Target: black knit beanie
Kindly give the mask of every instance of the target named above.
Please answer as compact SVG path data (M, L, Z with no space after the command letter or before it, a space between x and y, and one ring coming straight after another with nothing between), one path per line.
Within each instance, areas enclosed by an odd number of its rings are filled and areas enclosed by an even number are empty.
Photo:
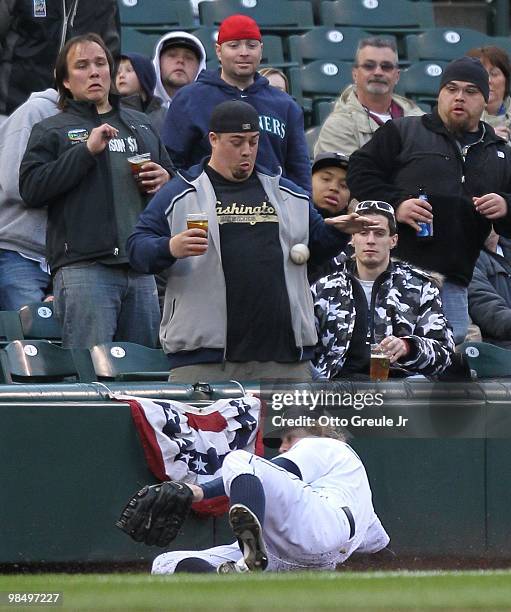
M441 78L439 90L441 90L445 85L451 81L462 81L474 84L481 92L486 102L488 102L489 94L489 76L487 71L478 58L472 57L464 56L449 63L444 70Z

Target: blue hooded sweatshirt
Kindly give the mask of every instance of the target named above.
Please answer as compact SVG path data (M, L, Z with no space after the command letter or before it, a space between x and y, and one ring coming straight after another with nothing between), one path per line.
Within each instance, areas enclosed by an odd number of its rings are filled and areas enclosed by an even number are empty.
M260 136L257 162L274 173L278 173L281 167L284 176L311 194L311 169L308 151L304 133L303 111L289 95L271 86L266 78L256 73L253 83L243 91L229 84L220 77L220 71L205 70L199 76L197 81L180 89L174 98L167 114L161 136L177 169L187 169L198 163L211 152L208 137L208 125L213 108L222 102L229 100L240 100L250 103L259 113Z

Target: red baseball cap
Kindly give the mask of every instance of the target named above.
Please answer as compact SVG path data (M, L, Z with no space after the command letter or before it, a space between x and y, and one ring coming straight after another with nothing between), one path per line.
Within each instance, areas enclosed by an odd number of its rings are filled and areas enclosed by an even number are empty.
M234 40L262 40L259 28L255 20L248 16L240 14L235 14L225 19L221 24L218 34L217 43L220 44Z

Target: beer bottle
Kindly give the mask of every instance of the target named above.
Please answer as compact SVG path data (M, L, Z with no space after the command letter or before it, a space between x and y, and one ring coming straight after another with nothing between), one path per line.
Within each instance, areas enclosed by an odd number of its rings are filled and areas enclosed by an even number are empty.
M416 234L419 239L424 240L429 240L433 238L433 221L429 222L417 222L419 226L419 229ZM428 201L428 197L423 188L419 189L418 199L425 200L423 201Z

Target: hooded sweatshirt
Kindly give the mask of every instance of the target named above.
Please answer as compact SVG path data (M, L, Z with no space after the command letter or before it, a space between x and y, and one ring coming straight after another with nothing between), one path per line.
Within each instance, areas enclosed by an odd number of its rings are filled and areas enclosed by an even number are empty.
M206 52L200 40L195 36L189 33L181 31L177 31L173 32L170 32L161 37L156 46L153 58L153 63L156 73L156 85L154 90L154 94L163 100L164 106L168 107L172 103L173 99L169 95L165 89L161 81L160 62L160 56L163 45L169 40L177 38L182 38L189 39L195 43L201 52L201 57L197 74L195 80L206 67Z
M255 72L254 82L243 90L231 85L221 78L220 70L206 70L199 75L196 82L181 88L177 94L167 114L161 136L177 169L187 169L198 163L211 152L209 141L209 119L214 108L222 102L229 100L241 100L252 105L258 113L260 133L257 157L258 164L268 169L273 173L282 172L283 176L311 193L311 169L307 145L304 133L303 112L291 96L269 85L268 79Z
M161 98L153 94L156 83L156 74L152 60L144 55L133 52L121 54L121 59L128 59L131 64L145 95L145 101L140 93L136 93L128 96L122 96L121 101L122 105L145 113L151 120L151 122L158 134L160 133L165 119L166 109Z
M59 112L57 106L58 92L51 88L44 91L32 93L28 100L17 109L12 114L0 127L0 228L0 248L17 252L41 262L45 256L47 208L28 208L22 200L19 191L19 169L32 128L37 123L48 117L55 115Z

